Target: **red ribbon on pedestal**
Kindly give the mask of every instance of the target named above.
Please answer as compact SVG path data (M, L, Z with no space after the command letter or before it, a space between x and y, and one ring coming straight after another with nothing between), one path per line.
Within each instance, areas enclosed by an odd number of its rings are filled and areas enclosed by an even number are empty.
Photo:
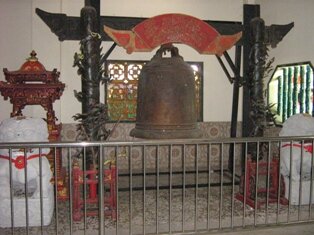
M24 155L20 155L15 158L16 159L11 158L12 163L14 163L15 167L18 169L24 169L26 164L27 164L27 161L38 157L46 156L46 154L33 154L35 155L30 155L30 156L26 158ZM3 159L10 160L10 157L8 156L0 155L0 159Z

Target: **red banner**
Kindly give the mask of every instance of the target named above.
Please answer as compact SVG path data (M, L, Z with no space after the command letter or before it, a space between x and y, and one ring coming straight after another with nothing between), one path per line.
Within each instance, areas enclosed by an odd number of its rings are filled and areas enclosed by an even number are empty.
M104 25L104 31L119 45L125 48L128 53L146 51L150 51L159 46L168 43L182 43L190 46L196 50L201 54L215 54L220 55L225 51L229 49L241 38L242 34L241 32L233 35L220 35L216 30L216 29L199 19L188 15L180 14L164 14L147 19L137 25L131 30L116 30Z

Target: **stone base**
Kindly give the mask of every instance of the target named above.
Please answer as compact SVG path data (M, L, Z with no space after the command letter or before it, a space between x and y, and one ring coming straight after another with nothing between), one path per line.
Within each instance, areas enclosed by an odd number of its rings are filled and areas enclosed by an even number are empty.
M11 220L11 200L6 198L0 198L0 227L4 228L7 227L26 227L26 197L13 197L14 217L14 225L12 225ZM27 197L28 205L28 226L41 226L41 205L40 198L35 198ZM50 225L53 214L54 208L54 193L52 185L49 191L48 197L44 197L42 201L43 213L42 211L43 221L43 226Z
M301 189L300 184L302 182L293 180L291 182L291 196L290 201L289 199L289 192L290 180L288 177L284 177L285 189L285 198L287 198L290 202L292 206L293 205L305 205L310 203L310 197L311 181L309 180L303 180L301 185L302 187ZM312 198L311 203L314 203L314 182L313 180L312 189ZM301 201L299 201L299 195L301 195Z

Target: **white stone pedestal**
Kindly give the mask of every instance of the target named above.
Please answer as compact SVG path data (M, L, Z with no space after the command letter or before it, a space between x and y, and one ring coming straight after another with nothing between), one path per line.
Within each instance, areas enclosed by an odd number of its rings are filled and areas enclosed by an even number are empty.
M310 190L311 184L311 180L303 180L302 183L299 181L292 180L291 183L291 197L289 200L289 194L290 180L288 177L284 177L285 189L285 198L286 198L290 201L291 205L300 205L305 205L310 203L310 194L311 196ZM312 198L311 203L314 203L314 182L313 180L312 187ZM301 194L301 202L299 202L299 198ZM302 188L299 187L302 186Z
M13 201L14 227L26 227L26 197L14 197ZM39 198L34 198L28 197L28 226L41 226L41 203ZM43 222L43 226L50 225L53 214L54 208L54 193L53 186L49 184L49 191L48 196L42 199L42 204L43 212L42 210ZM11 221L11 200L6 198L0 198L0 227L4 228L12 226Z

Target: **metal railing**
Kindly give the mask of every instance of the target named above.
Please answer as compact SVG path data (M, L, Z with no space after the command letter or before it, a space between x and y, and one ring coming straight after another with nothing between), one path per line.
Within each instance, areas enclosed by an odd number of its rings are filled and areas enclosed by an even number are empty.
M280 137L276 138L234 138L209 140L205 139L142 141L137 142L31 143L0 143L1 157L6 152L8 157L2 157L0 164L0 234L183 234L209 233L237 229L284 225L294 223L313 222L314 218L312 203L314 198L313 182L313 153L312 149L314 137ZM48 157L52 170L52 178L47 184L46 158L41 157L47 148L51 149ZM233 160L232 168L228 169L228 160L231 153ZM21 163L21 155L30 159ZM37 157L29 158L36 152Z

